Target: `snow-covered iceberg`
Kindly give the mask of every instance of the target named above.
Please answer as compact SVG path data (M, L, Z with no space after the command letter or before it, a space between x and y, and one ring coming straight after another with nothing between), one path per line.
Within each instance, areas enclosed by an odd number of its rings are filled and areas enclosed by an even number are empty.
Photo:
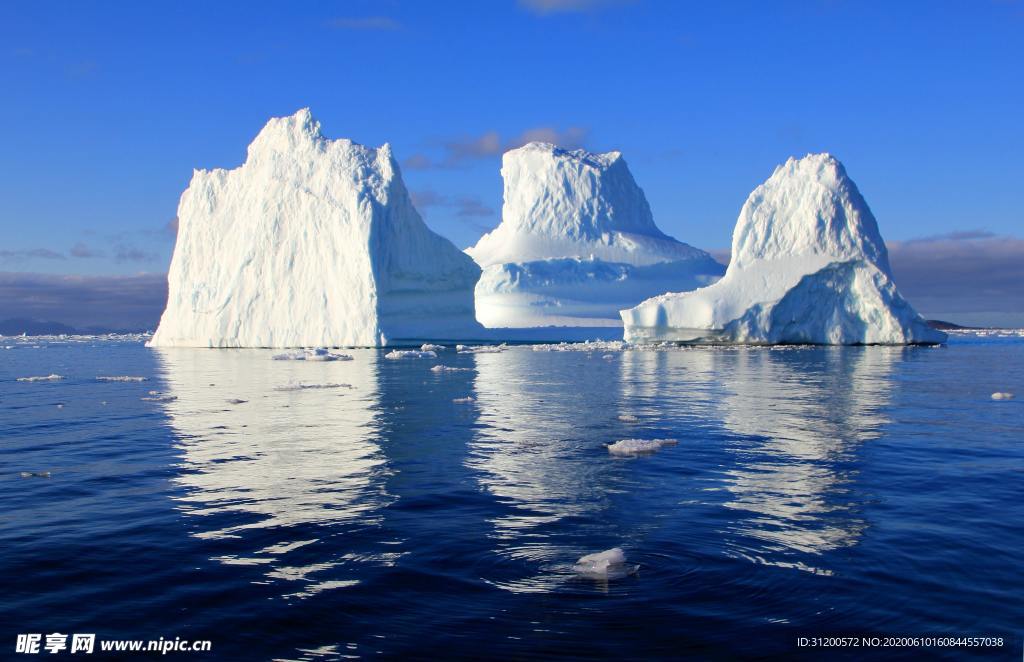
M662 233L655 224L646 199L619 152L596 154L581 150L568 151L546 143L535 142L505 153L501 172L505 183L501 224L466 251L484 270L476 289L477 319L486 327L514 327L571 326L576 327L621 326L618 310L668 290L691 289L713 283L725 270L709 255Z
M177 242L168 275L169 299L151 346L247 347L376 346L403 339L478 338L480 329L474 318L473 288L481 272L474 262L447 240L429 230L413 206L389 144L375 149L343 139L327 140L307 108L290 117L272 119L249 146L246 162L234 170L197 170L179 203Z
M887 251L873 214L840 162L829 154L813 154L800 159L791 158L749 196L740 213L733 235L732 258L725 276L714 284L696 291L663 294L622 312L626 341L700 341L752 343L877 344L942 343L947 336L931 328L899 294L893 282Z

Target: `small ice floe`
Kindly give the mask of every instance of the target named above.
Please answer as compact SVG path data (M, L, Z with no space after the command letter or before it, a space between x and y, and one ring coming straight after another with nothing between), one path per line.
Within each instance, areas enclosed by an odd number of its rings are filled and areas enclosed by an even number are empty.
M56 381L65 379L64 376L57 374L52 374L44 376L38 376L18 377L16 381L23 382L35 382Z
M639 422L639 417L628 413L620 414L617 417L618 420L623 422L634 423Z
M675 445L679 442L674 439L655 439L651 440L631 439L624 439L608 445L607 449L610 454L618 456L636 456L654 453L666 446Z
M432 351L406 350L393 350L384 356L385 359L394 360L414 358L437 358L436 352Z
M607 360L611 360L615 358L616 357L612 354L606 354L601 357L601 358Z
M507 345L503 343L503 344L495 346L491 345L469 346L460 344L456 346L456 351L459 353L499 353L507 349Z
M339 353L333 353L325 348L318 348L306 351L306 361L349 361L354 359L351 355Z
M446 347L442 345L428 343L424 343L420 349L425 352L430 351L437 352L442 351L446 349Z
M475 402L474 398L470 396L460 398L456 398L452 400L453 403L462 404L467 404Z
M346 361L353 360L352 355L331 352L326 348L316 348L309 350L299 350L280 353L272 356L272 360L285 360L321 362L334 361Z
M101 382L140 382L147 381L147 378L142 376L136 376L122 375L120 376L98 376L94 379Z
M177 399L175 395L164 394L159 391L154 390L150 390L147 396L141 398L142 401L157 402L165 403L167 402L171 402Z
M640 566L633 564L627 564L625 555L622 549L617 547L608 550L586 555L580 558L573 567L573 571L578 575L589 578L605 580L622 578L637 572Z
M325 383L321 384L311 383L292 383L287 385L275 387L274 390L284 392L308 390L336 389L341 388L353 389L353 385L338 383Z
M457 372L467 372L472 370L471 368L447 366L442 364L439 364L432 367L431 371L436 373Z
M24 471L20 472L20 478L31 478L35 477L42 478L50 478L52 475L50 471Z
M1005 392L995 392L991 394L991 400L1009 400L1015 397L1013 393Z

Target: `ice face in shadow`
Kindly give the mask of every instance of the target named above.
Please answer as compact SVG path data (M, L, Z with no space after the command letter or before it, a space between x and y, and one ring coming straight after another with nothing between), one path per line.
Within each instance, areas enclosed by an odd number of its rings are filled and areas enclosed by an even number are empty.
M473 289L481 273L477 265L447 240L429 230L414 207L389 144L375 149L343 139L327 140L307 108L292 116L271 119L249 146L246 161L236 169L197 170L179 203L177 240L168 275L168 303L151 346L242 347L380 346L392 341L416 338L478 338L480 328L474 317Z
M946 335L930 328L900 295L893 282L886 249L873 214L840 162L828 154L813 154L800 159L790 159L749 196L740 213L733 235L731 261L724 277L712 285L694 291L663 294L621 312L627 341L639 342L661 340L753 343L874 344L936 343L945 341Z
M857 455L863 443L879 437L886 422L883 411L889 400L891 366L904 349L870 347L785 350L751 349L719 356L718 368L725 376L727 392L721 403L723 425L740 439L730 447L735 460L725 477L725 490L731 495L725 507L745 514L728 533L731 553L760 563L827 573L828 569L818 566L817 558L833 550L856 545L866 525L852 504L860 501L850 495Z
M226 564L264 566L267 580L284 582L285 595L304 597L323 590L349 585L356 573L346 567L358 558L363 562L387 564L394 560L395 548L373 536L353 535L353 546L363 541L348 557L320 555L317 545L320 539L344 533L372 531L381 522L381 510L393 500L384 487L390 470L379 445L379 397L375 351L355 350L353 361L336 362L272 361L270 351L254 350L209 351L179 348L157 352L170 399L162 405L178 440L182 471L173 479L182 491L177 501L195 537L208 541L213 557Z
M504 201L501 224L467 251L484 270L475 292L477 318L484 326L521 328L551 326L590 327L621 326L618 310L670 289L683 290L707 285L720 277L725 269L708 254L664 234L656 225L646 199L619 151L600 154L579 150L565 150L546 143L534 142L503 154Z

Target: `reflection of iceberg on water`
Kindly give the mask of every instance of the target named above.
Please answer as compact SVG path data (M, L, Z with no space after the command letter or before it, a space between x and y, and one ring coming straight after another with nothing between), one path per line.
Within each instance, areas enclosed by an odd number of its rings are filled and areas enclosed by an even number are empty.
M723 425L749 443L735 449L737 463L726 475L725 489L732 495L725 507L750 514L736 523L733 553L761 563L826 573L808 564L805 554L818 555L857 544L866 524L857 515L851 495L852 471L842 467L855 460L861 443L877 438L886 420L879 411L888 403L890 365L900 350L877 347L852 349L749 350L729 355L731 366L721 365L732 393L723 399Z
M587 453L587 418L594 406L579 389L572 390L567 381L552 380L548 366L536 353L523 351L475 355L477 371L475 384L478 431L470 445L466 466L474 471L479 485L507 510L491 520L497 555L506 562L520 562L541 570L535 576L491 582L512 592L546 592L573 578L572 564L588 550L566 539L565 519L575 519L582 528L608 508L607 483L610 466L605 449L594 443L593 453Z
M352 583L349 578L337 578L345 559L317 557L316 542L324 536L369 528L381 522L380 509L392 500L383 487L389 470L378 442L378 392L375 353L358 351L354 361L321 363L271 361L269 352L254 350L213 351L180 349L158 351L169 394L176 397L163 404L171 426L176 430L183 470L174 480L185 492L177 498L181 511L190 518L196 536L227 550L217 560L236 565L266 565L268 578L306 582L299 596ZM389 556L359 551L359 558L387 562Z

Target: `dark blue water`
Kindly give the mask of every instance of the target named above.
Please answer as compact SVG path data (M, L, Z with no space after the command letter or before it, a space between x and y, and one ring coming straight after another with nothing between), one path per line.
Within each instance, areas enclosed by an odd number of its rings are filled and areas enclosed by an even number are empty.
M519 347L488 354L443 353L435 360L385 360L380 352L357 349L351 362L272 361L268 351L150 350L138 343L13 341L0 354L0 658L13 657L16 633L90 632L102 639L210 639L218 659L628 657L915 656L1021 658L1024 623L1024 340L973 337L939 348L766 348L548 352ZM798 637L828 634L992 636L1007 640L1001 649L810 650L797 648ZM579 556L621 546L638 573L606 581L577 576L572 567ZM679 440L650 457L612 458L605 445L628 438ZM103 375L144 376L144 382L96 382ZM16 382L16 376L64 375L52 382ZM995 391L1016 393L1017 400L993 401ZM438 363L466 370L432 373Z

